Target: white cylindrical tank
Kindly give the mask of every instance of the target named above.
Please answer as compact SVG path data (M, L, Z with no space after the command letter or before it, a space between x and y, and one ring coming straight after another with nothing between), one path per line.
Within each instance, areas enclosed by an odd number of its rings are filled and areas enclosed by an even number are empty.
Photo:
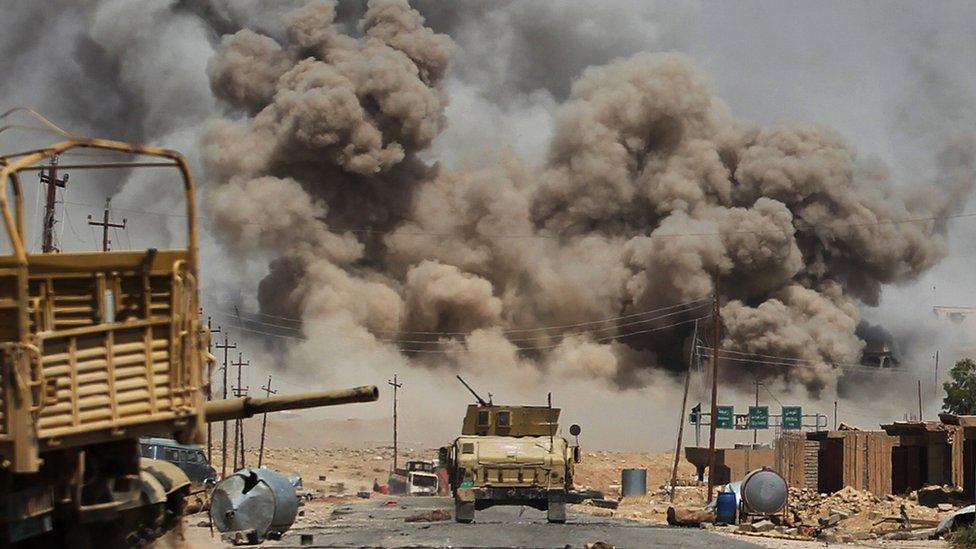
M214 526L221 532L229 532L253 530L260 539L277 538L291 526L297 516L298 500L294 486L286 476L266 468L245 468L234 473L214 487L211 497L211 516Z

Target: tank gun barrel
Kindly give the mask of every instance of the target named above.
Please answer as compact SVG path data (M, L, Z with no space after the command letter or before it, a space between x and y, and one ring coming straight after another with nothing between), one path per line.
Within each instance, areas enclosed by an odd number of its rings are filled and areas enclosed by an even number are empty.
M361 402L370 402L378 399L378 390L376 386L362 386L349 389L326 391L318 391L260 398L254 397L214 400L205 403L205 418L207 422L213 422L247 418L260 414L278 411L340 405Z

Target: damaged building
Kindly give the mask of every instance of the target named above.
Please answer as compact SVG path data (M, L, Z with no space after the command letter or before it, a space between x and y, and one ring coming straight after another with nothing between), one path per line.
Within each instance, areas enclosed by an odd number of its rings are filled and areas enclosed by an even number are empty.
M958 416L942 414L939 421L907 421L881 425L882 430L870 431L844 427L838 430L784 433L774 444L775 466L791 487L814 489L821 493L833 493L847 486L882 496L889 494L906 494L928 485L961 486L969 497L973 496L974 483L973 472L976 449L976 416Z

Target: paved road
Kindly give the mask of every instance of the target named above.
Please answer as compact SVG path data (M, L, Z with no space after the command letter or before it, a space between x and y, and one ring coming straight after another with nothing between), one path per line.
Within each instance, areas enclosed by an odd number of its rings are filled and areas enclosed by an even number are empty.
M387 499L375 499L337 508L331 519L323 525L289 531L281 541L267 545L275 547L300 547L300 534L312 534L312 547L510 547L553 548L580 547L589 542L603 541L619 548L669 547L692 548L752 549L758 546L702 530L671 528L633 521L599 517L574 512L570 505L567 524L547 524L545 513L528 508L514 507L499 507L477 512L475 524L460 524L450 521L422 523L405 523L406 517L438 508L453 512L453 501L449 498L400 498L394 507L383 506Z

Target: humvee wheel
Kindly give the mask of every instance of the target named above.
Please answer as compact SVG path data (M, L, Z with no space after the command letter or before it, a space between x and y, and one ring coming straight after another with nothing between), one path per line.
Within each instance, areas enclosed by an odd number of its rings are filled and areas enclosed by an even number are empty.
M557 502L551 501L548 504L547 517L548 523L553 523L562 524L566 522L566 506L565 502Z
M473 521L475 512L475 506L474 502L464 503L457 501L455 503L455 520L459 523L470 523Z

